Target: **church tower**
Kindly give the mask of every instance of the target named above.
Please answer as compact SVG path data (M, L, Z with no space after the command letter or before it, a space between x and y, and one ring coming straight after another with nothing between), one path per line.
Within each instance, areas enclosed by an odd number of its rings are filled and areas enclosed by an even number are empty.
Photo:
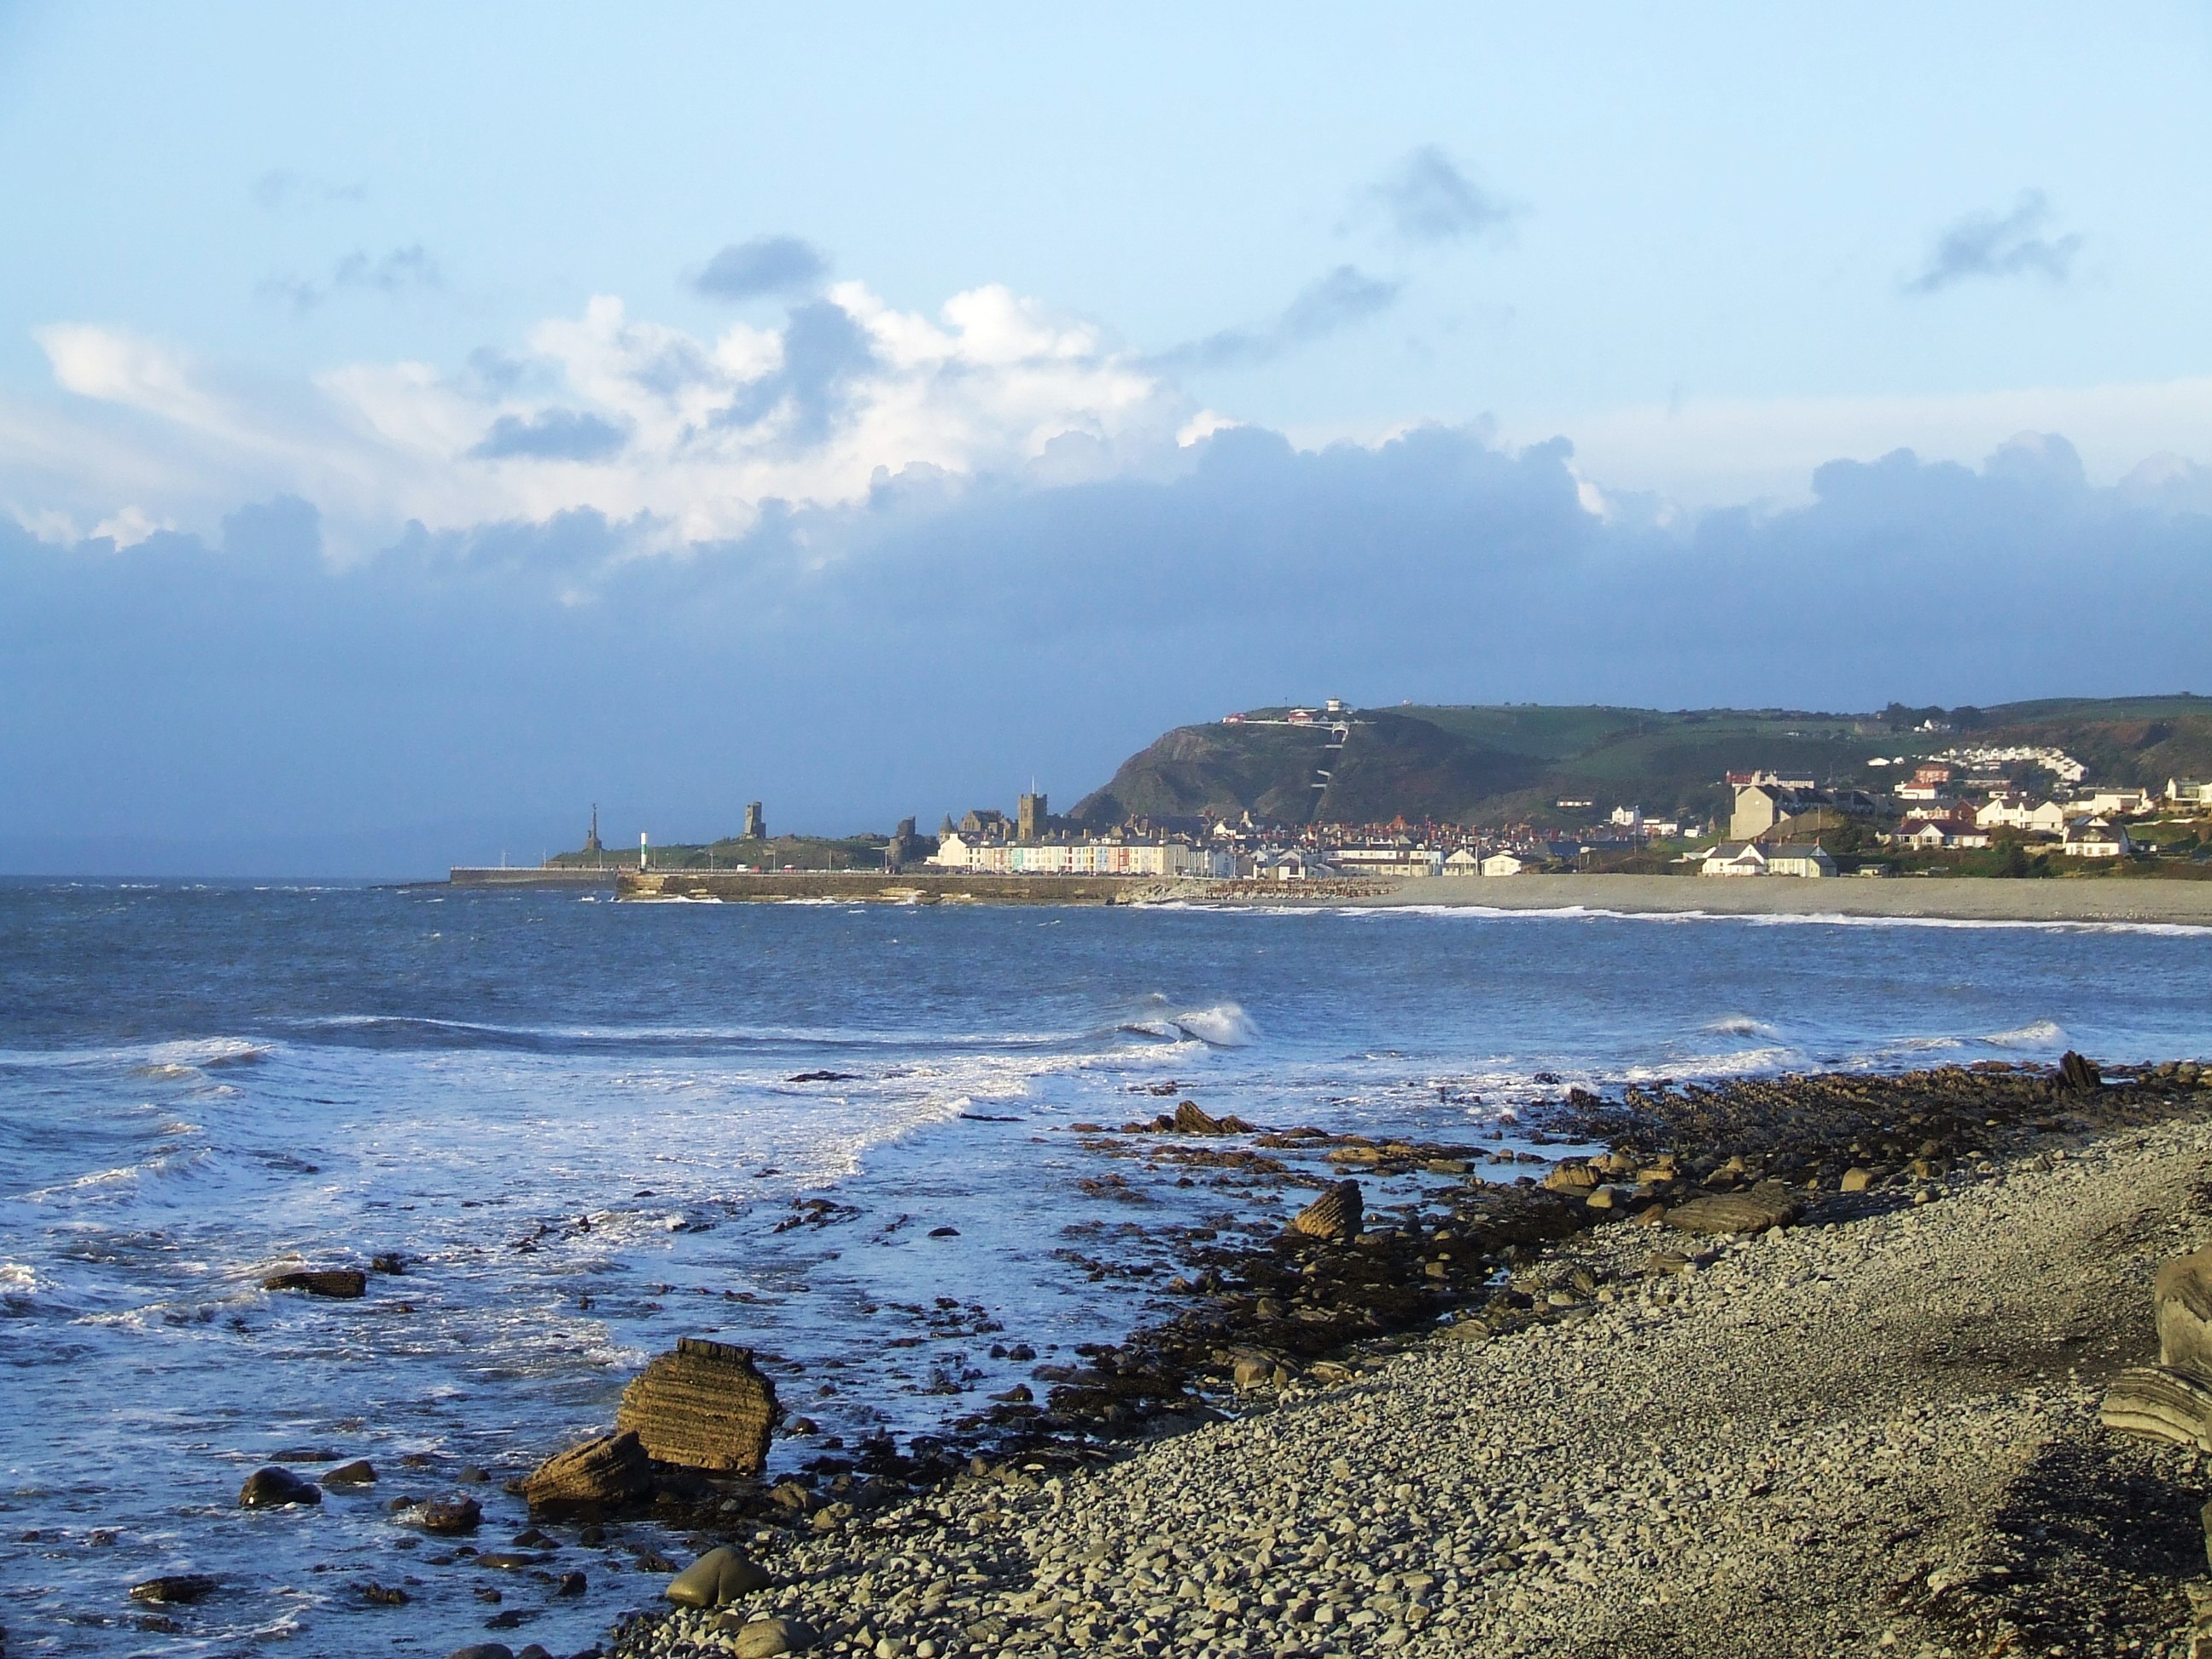
M596 856L604 851L599 831L596 802L592 806L590 827L583 850L587 854Z

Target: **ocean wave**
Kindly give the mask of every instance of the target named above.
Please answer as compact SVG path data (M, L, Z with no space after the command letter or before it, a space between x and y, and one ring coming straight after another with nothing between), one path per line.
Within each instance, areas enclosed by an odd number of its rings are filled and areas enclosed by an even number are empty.
M2039 1019L2012 1030L1987 1034L1978 1040L1985 1045L2001 1048L2055 1048L2065 1043L2067 1034L2060 1025L2050 1019Z
M1741 1036L1759 1036L1770 1039L1778 1038L1781 1033L1772 1025L1748 1016L1730 1014L1720 1017L1706 1024L1702 1029L1709 1033Z

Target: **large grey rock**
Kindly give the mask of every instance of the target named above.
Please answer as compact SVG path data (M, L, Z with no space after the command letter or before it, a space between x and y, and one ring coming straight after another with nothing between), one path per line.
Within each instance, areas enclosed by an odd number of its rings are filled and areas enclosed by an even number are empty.
M2154 1296L2161 1365L2212 1380L2212 1247L2168 1261L2160 1267L2154 1281Z
M1674 1229L1705 1235L1759 1232L1794 1222L1800 1212L1798 1204L1787 1188L1778 1182L1766 1182L1741 1193L1705 1194L1665 1211L1664 1224Z
M733 1632L726 1650L734 1659L775 1659L775 1656L801 1652L814 1645L819 1637L811 1628L796 1619L774 1617L738 1625L734 1620L724 1620L724 1627Z
M625 1431L590 1440L547 1458L524 1482L522 1496L533 1511L552 1514L622 1508L649 1498L653 1489L650 1459L635 1431Z
M664 1592L667 1600L684 1607L710 1609L730 1604L769 1585L771 1577L764 1569L731 1547L713 1548L672 1579Z
M673 1352L659 1356L626 1388L617 1419L617 1431L634 1431L653 1460L721 1474L757 1474L764 1464L771 1430L779 1414L774 1383L755 1367L750 1349L702 1339L684 1337Z
M2100 1421L2112 1430L2212 1452L2212 1383L2184 1371L2161 1366L2130 1368L2118 1374L2110 1383L2100 1407Z

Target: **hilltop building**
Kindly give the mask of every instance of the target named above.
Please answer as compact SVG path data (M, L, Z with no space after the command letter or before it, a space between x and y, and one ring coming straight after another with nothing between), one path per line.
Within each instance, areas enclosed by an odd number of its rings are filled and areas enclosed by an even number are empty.
M597 857L604 854L604 848L599 834L596 802L591 809L590 825L582 851L587 855Z
M742 838L746 840L764 841L767 837L763 803L755 801L746 804Z

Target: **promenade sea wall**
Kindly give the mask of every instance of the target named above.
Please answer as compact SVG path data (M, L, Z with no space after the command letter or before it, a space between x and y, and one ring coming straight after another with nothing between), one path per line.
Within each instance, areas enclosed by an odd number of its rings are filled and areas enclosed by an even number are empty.
M879 872L627 872L621 877L617 896L624 901L764 902L803 901L874 902L902 903L1115 904L1156 894L1164 884L1150 878L1105 877L1000 876L945 873L885 873Z
M1856 917L2007 921L2150 922L2212 926L2212 882L2118 878L2026 879L1934 878L1797 879L1594 874L1437 878L1401 881L1388 896L1353 903L1478 907L1520 911L1579 908L1632 914L1693 914L1747 916L1837 915Z

